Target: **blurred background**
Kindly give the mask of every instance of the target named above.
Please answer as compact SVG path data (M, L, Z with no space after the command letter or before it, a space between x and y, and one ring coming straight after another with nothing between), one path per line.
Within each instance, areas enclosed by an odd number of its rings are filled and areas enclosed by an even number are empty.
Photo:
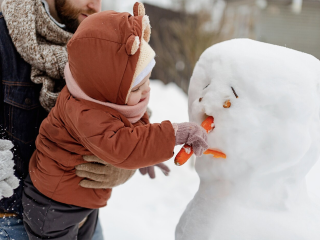
M157 64L152 74L151 79L159 79L164 83L174 82L187 94L189 82L194 67L202 52L211 45L223 41L235 38L248 38L294 49L308 53L320 59L320 0L196 0L141 0L145 5L147 14L150 18L152 29L151 44L157 55L156 59ZM133 4L138 0L102 0L102 9L132 12Z
M146 12L150 19L152 28L151 45L157 54L156 58L157 64L152 73L151 79L158 79L151 82L152 92L149 105L153 112L150 122L159 122L168 119L174 122L183 122L188 121L188 99L186 94L194 66L204 50L214 44L223 41L235 38L247 38L291 48L311 54L320 59L320 0L140 0L145 4ZM173 240L176 225L185 208L196 192L199 185L199 178L194 169L194 160L189 161L182 167L175 166L172 159L166 162L171 169L170 177L166 177L157 169L157 178L153 180L138 173L127 183L114 189L112 197L108 202L108 207L100 209L100 218L106 240ZM319 174L320 170L320 161L307 176L308 191L313 193L317 202L320 202ZM136 0L102 0L104 10L111 10L132 12L132 8ZM177 145L175 154L181 149Z
M150 18L152 29L151 44L157 55L156 59L157 64L152 74L152 79L159 79L165 83L174 82L185 92L187 93L190 78L194 67L199 57L204 50L215 43L235 38L247 38L287 47L311 54L320 59L320 0L196 0L144 0L147 14ZM103 0L103 10L113 9L119 11L131 11L135 0Z

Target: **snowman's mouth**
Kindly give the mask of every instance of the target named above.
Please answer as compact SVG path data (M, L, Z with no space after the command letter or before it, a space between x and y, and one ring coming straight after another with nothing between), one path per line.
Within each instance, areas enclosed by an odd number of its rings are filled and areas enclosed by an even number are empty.
M205 129L208 134L214 130L215 126L214 122L214 118L211 116L207 116L205 120L202 122L201 126ZM226 158L226 154L225 154L222 152L208 148L204 153L206 155L211 155L215 158Z

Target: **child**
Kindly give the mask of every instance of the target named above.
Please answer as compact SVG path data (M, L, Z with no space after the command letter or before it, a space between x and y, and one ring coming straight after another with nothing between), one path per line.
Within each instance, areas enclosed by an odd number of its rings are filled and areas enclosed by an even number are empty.
M168 120L158 124L150 124L146 112L150 94L149 79L153 67L155 54L148 43L150 36L150 26L148 17L144 15L144 8L142 4L136 3L134 7L134 17L127 13L118 13L111 10L93 15L84 20L68 44L69 63L65 66L65 74L67 86L61 92L55 106L42 124L36 142L37 148L30 161L29 170L31 175L26 179L23 198L24 214L24 222L30 239L48 238L53 239L78 239L79 223L96 216L98 208L104 207L111 194L111 189L94 189L81 187L79 183L82 179L75 174L75 166L84 163L82 155L94 155L113 166L126 169L136 169L157 164L170 159L173 155L174 146L186 143L192 145L195 154L200 156L207 147L207 136L205 131L199 126L193 123L171 124ZM95 225L90 229L86 229L87 235L82 239L91 239Z

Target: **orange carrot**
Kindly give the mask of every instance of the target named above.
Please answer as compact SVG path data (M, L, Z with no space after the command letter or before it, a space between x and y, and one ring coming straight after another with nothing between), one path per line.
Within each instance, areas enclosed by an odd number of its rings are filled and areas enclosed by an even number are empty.
M181 150L179 152L176 156L174 161L177 166L181 166L182 165L192 156L193 152L192 147L186 144L181 148Z
M208 117L202 122L201 126L205 129L207 133L211 132L214 128L214 118L211 116Z
M224 158L224 159L226 158L226 154L225 154L221 152L210 149L207 149L203 154L207 155L212 154L214 158Z
M177 166L181 166L182 165L192 156L193 152L193 151L192 147L186 144L185 144L178 153L175 158L175 163ZM214 128L214 119L212 116L208 116L202 123L201 126L205 129L207 133L211 132ZM226 155L223 153L209 149L205 151L204 154L211 154L216 158L226 158Z

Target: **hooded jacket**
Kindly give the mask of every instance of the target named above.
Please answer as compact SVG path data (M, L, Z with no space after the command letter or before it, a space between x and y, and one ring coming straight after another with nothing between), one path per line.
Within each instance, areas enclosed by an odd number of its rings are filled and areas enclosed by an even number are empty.
M111 194L111 189L91 189L83 188L78 184L82 179L75 174L75 166L86 162L82 159L82 155L94 155L114 166L126 169L136 169L156 164L172 158L175 144L175 135L173 127L169 121L165 121L159 124L150 124L146 113L139 121L133 124L123 115L114 109L101 104L74 97L65 86L58 97L56 105L41 124L39 134L36 140L36 150L31 158L29 167L31 180L36 188L44 195L56 201L87 208L99 208L105 206ZM137 36L142 44L146 28L144 22L145 17L140 15L132 16L127 13L118 13L111 11L91 15L81 24L68 45L70 69L80 88L89 96L94 99L121 105L124 105L132 83L140 51L130 51ZM139 4L134 6L139 9Z
M81 99L74 98L65 87L60 94L55 106L41 125L39 134L36 140L36 150L31 158L29 168L30 176L35 187L44 195L56 201L88 208L99 208L105 206L111 194L111 189L91 189L83 188L78 184L82 179L75 174L75 166L86 162L82 159L82 155L94 155L116 167L128 169L136 169L156 164L172 158L175 144L175 137L172 125L169 121L165 121L160 124L150 124L146 113L138 122L133 125L120 113L108 107Z

